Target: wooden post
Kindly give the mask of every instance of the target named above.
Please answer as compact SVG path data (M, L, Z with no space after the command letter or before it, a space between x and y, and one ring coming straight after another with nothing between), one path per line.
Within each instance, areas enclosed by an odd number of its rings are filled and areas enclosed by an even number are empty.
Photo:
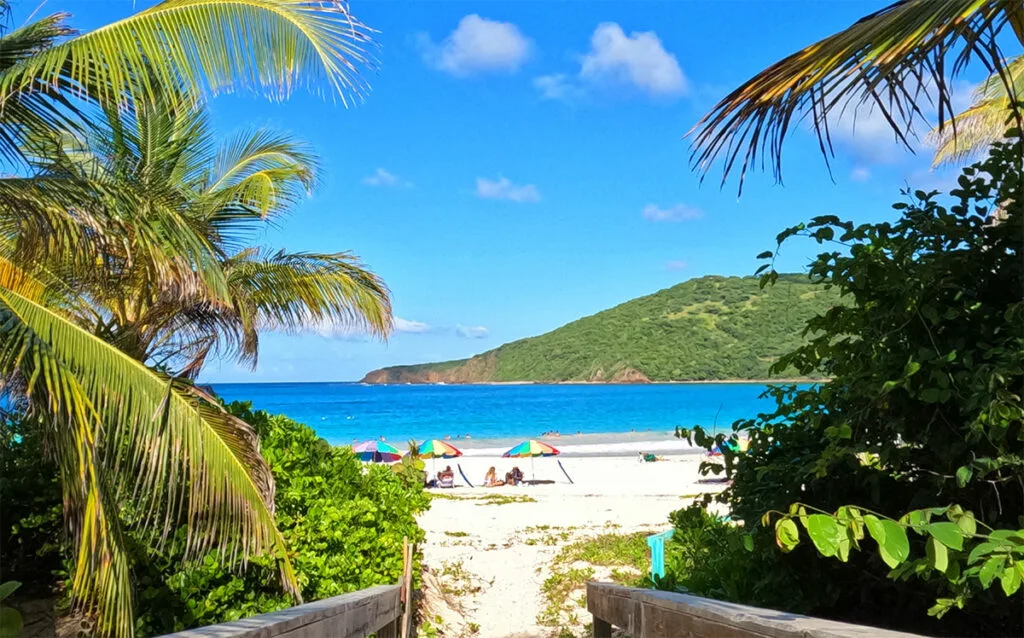
M395 619L395 621L387 624L379 630L376 633L377 638L399 638L398 630L399 619Z
M411 617L413 613L413 599L411 587L412 580L414 549L414 544L408 542L408 538L403 538L403 574L401 586L401 596L404 603L404 609L401 621L400 638L408 638L411 624Z
M597 617L593 617L593 638L612 638L612 626L607 622Z

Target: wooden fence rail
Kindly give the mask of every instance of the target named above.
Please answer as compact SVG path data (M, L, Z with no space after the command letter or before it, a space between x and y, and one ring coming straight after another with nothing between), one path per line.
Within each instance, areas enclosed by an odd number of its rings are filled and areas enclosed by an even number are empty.
M912 634L832 621L675 593L629 588L607 583L590 582L587 586L587 606L593 617L593 634L595 638L611 638L613 626L621 629L632 638L921 638Z
M397 638L401 630L402 605L401 600L401 584L375 587L274 612L255 616L231 622L201 627L167 635L166 638L362 638L374 633L380 638Z

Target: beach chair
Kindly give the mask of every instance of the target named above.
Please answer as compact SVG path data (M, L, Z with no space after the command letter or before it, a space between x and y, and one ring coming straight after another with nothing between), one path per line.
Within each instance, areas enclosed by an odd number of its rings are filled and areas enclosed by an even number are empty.
M665 542L673 536L675 530L671 529L661 533L652 535L647 537L647 543L650 549L651 557L651 577L652 581L658 578L663 578L665 574L665 557L664 550Z
M450 476L445 477L437 481L437 487L442 488L454 488L454 477Z

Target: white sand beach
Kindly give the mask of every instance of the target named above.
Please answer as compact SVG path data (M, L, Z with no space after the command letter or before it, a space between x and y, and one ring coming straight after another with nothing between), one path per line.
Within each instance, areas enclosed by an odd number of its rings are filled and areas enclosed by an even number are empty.
M550 484L479 488L487 469L494 465L500 478L516 464L531 478L531 459L504 459L499 456L506 448L485 441L464 450L465 456L450 460L437 459L438 470L450 464L456 471L456 489L432 490L440 495L420 520L428 535L424 550L426 610L444 636L537 637L566 635L566 628L581 636L590 618L577 602L583 590L572 591L558 627L539 623L538 615L551 605L543 590L554 560L569 544L604 533L655 533L668 529L668 514L692 501L698 494L721 490L722 484L699 483L698 467L704 455L677 439L638 440L636 436L602 435L603 442L544 439L562 450L562 456L533 460L537 480L551 480ZM639 462L638 452L653 452L665 459L657 462ZM457 462L476 488L466 487L455 466ZM607 579L610 569L594 566L594 578ZM559 459L575 483L571 485L557 465ZM501 500L494 495L513 497Z

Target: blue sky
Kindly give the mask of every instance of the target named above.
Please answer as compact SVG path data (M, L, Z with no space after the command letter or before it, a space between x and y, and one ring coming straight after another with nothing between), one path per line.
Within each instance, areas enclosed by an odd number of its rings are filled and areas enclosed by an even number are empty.
M354 109L300 92L281 104L239 94L215 97L210 104L217 129L225 134L239 126L274 126L311 141L324 161L324 184L283 226L267 232L261 241L292 250L353 251L386 280L392 292L399 329L386 344L347 334L264 337L256 372L224 362L210 364L202 376L207 382L352 380L379 366L465 357L701 275L750 275L758 264L753 256L771 247L778 230L818 214L836 214L859 222L886 219L902 185L930 188L948 182L948 175L929 173L927 148L915 157L898 148L877 114L861 112L855 130L847 123L837 132L832 181L807 127L792 134L784 154L785 186L776 185L769 174L752 174L738 200L735 181L720 190L716 173L702 187L688 167L688 144L681 137L717 99L768 64L888 3L799 1L563 2L352 1L352 12L377 31L379 70L366 76L373 89ZM59 4L74 14L73 24L87 30L147 5L95 0ZM814 253L813 245L792 246L780 264L786 270L801 270Z

